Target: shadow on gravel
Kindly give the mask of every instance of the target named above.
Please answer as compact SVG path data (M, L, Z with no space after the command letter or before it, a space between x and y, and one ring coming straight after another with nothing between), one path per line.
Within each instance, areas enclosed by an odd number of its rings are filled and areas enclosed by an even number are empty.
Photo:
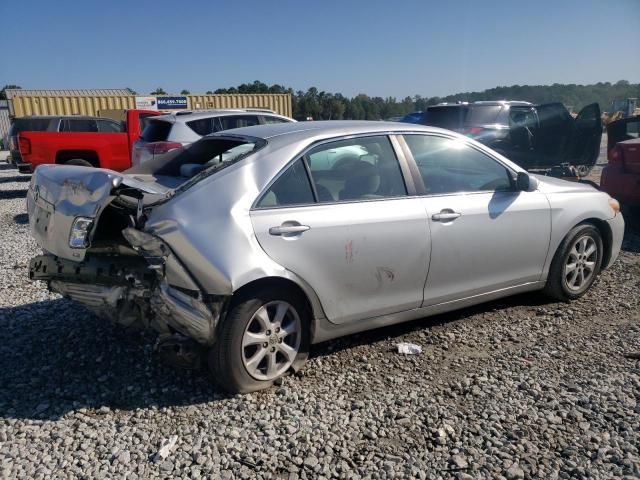
M82 307L63 298L0 309L0 328L4 335L0 348L0 357L5 362L0 372L0 418L57 419L72 411L87 407L86 415L100 417L102 408L132 410L139 408L181 406L190 405L231 398L216 387L204 371L184 370L164 364L153 352L155 337L152 333L128 330L97 318ZM549 302L543 295L526 294L450 313L383 328L323 343L312 348L312 357L319 357L343 350L458 320L478 312L499 310L516 305L538 306Z
M476 314L498 311L514 307L536 307L548 305L556 302L539 292L529 292L446 313L367 331L315 345L312 347L311 357L320 357L330 355L334 352L381 341L391 337L401 337L412 332L429 329L452 322L465 319Z
M0 200L5 199L9 199L26 198L27 190L25 189L13 189L9 190L0 190Z
M5 183L27 183L31 180L31 176L29 175L19 175L21 176L8 177L0 178L0 184Z
M63 299L58 299L0 309L0 328L4 334L0 347L0 356L3 360L0 372L0 418L58 419L74 409L89 408L86 414L99 417L101 408L132 410L139 408L191 405L228 398L226 394L217 389L203 371L183 370L166 365L152 352L156 336L139 331L130 331L97 318L80 306Z
M19 213L21 214L16 214L13 219L15 223L21 225L25 225L29 223L29 218L27 213Z

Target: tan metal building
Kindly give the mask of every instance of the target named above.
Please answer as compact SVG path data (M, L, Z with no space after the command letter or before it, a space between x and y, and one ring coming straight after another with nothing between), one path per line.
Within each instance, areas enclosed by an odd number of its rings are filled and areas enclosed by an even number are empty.
M6 93L9 104L9 111L11 116L19 117L31 115L85 115L96 116L100 110L115 110L136 108L143 100L170 98L182 98L186 97L187 109L192 110L227 108L266 108L286 116L292 117L292 100L289 94L258 94L184 95L138 96L128 89L84 90L42 90L8 89Z

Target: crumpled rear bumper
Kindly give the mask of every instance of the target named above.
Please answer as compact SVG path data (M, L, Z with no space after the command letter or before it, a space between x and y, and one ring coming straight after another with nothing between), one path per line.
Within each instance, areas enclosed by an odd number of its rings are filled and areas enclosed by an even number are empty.
M33 257L30 263L29 274L32 280L47 281L50 290L84 305L101 317L126 326L138 326L152 329L161 334L179 333L204 345L212 345L215 341L216 326L225 304L225 297L210 296L205 299L200 298L196 293L170 285L164 278L159 278L142 257L132 256L89 256L81 263L66 260L50 254Z

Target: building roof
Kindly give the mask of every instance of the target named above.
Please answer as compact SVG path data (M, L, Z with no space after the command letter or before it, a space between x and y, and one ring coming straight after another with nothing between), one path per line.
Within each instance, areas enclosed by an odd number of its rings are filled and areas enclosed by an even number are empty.
M42 90L20 89L10 89L4 90L8 99L20 96L49 96L53 97L62 96L118 96L133 95L133 92L127 88L122 89L98 89L76 90Z

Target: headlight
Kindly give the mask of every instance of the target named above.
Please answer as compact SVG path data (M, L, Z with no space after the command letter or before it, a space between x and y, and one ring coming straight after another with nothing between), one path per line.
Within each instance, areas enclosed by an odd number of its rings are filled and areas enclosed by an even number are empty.
M88 237L92 226L93 220L92 218L82 217L76 217L72 225L69 240L69 246L72 248L86 248L88 245Z
M610 206L616 215L620 212L620 206L619 202L615 199L613 198L609 198L608 202Z

